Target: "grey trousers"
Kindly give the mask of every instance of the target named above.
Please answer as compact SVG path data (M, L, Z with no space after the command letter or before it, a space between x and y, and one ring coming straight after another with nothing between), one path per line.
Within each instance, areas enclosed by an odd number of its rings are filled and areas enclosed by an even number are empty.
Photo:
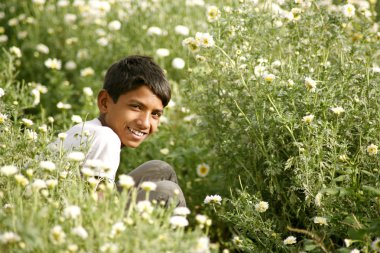
M165 162L160 160L152 160L142 164L128 174L130 176L133 178L137 187L144 181L150 181L156 183L157 187L155 191L151 191L149 194L149 200L155 200L159 202L164 201L166 208L170 203L171 201L175 201L175 206L179 206L186 207L186 202L183 193L178 183L176 174L172 166ZM145 200L146 195L144 190L138 187L137 201Z

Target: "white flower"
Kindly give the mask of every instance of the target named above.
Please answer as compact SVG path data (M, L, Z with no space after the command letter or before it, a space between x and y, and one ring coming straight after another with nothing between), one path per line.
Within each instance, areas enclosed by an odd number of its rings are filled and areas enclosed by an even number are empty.
M119 175L119 185L124 188L127 189L128 189L134 186L135 185L135 181L134 180L131 176L123 174L121 175Z
M114 237L119 235L124 231L126 230L126 227L124 223L122 222L118 222L116 223L112 226L111 233L111 237L114 238Z
M328 225L327 223L327 219L323 217L314 217L314 220L313 218L314 223L322 225Z
M39 90L35 88L36 89L32 89L31 92L31 93L34 97L33 106L35 106L39 104L40 102L40 92Z
M380 67L374 64L375 65L371 68L372 72L376 73L380 73ZM380 33L378 33L378 39L380 37Z
M32 126L34 124L32 120L26 118L22 118L21 121L27 126Z
M287 237L283 242L286 246L287 245L295 244L297 241L296 237L292 236Z
M165 154L163 155L168 155L170 151L169 150L168 148L162 148L164 149L160 149L160 153Z
M268 211L266 210L270 207L269 206L268 202L262 201L258 202L260 203L255 204L255 210L258 212L262 213L266 211Z
M45 4L45 0L33 0L32 2L36 4L41 5Z
M188 216L186 215L190 214L190 210L186 207L177 207L173 210L173 214L175 215L184 216Z
M219 11L218 7L214 6L208 6L206 12L207 19L209 22L213 22L217 21L220 17L221 16L221 12Z
M360 253L360 250L359 250L355 248L356 249L351 250L350 253Z
M85 228L81 227L83 226L80 226L73 228L71 231L72 234L77 236L81 238L82 239L87 239L88 237L88 233Z
M144 181L146 182L143 182L140 186L142 189L148 192L151 191L155 191L157 186L156 183L148 181Z
M8 116L5 114L0 113L0 124L4 122L7 118Z
M53 188L57 186L58 184L58 180L56 179L48 179L47 181L46 179L46 184L48 188Z
M7 176L11 176L17 173L18 172L18 168L17 167L12 165L7 165L9 166L4 166L0 168L0 171L2 175Z
M72 115L71 120L73 121L71 122L78 123L82 123L83 122L82 118L78 115Z
M2 234L0 234L0 242L3 244L10 244L18 242L22 239L20 237L17 233L11 232L5 232Z
M308 124L309 124L313 121L314 117L314 115L312 114L308 115L307 115L303 117L302 121Z
M163 33L162 29L158 27L152 26L153 27L149 27L147 31L147 35L156 35L160 36L164 34Z
M67 138L67 133L59 133L58 136L59 139L63 141L64 140Z
M65 13L64 19L65 23L70 24L72 24L77 20L77 16L76 15L71 13L67 13L66 15Z
M187 219L185 218L187 217L179 216L172 216L169 221L170 224L174 227L184 227L189 225L189 223Z
M206 177L208 174L210 170L210 169L209 165L205 163L202 163L197 166L196 171L199 177Z
M29 184L29 180L23 175L21 174L17 174L19 175L15 175L15 178L16 182L22 186L27 186L25 185Z
M183 69L185 66L185 61L181 58L174 58L172 61L172 67L176 69Z
M311 79L310 77L306 77L305 80L305 85L307 89L311 92L315 92L316 88L316 84L317 85L315 80Z
M203 6L205 5L204 0L186 0L186 6Z
M255 76L258 77L263 76L266 72L266 67L260 64L256 66L255 65L254 72Z
M206 57L205 57L201 55L197 54L195 57L198 62L205 62L206 61Z
M174 29L176 34L186 36L190 35L189 34L189 28L185 26L181 25L176 25Z
M334 114L338 115L338 116L342 113L346 111L340 106L336 107L334 107L330 108Z
M65 218L74 219L78 218L80 216L81 212L81 211L80 207L79 207L75 205L73 205L66 207L63 211L63 215Z
M80 71L80 75L83 77L92 76L95 74L94 70L90 67L86 67L88 68L85 68Z
M342 11L344 16L350 18L354 16L355 16L355 9L356 11L355 7L351 4L347 4L342 7Z
M209 253L209 243L210 241L208 237L204 236L199 238L198 238L197 242L194 248L193 248L191 252L196 253Z
M277 68L281 66L281 61L279 60L275 60L277 61L272 62L271 67L273 68Z
M197 214L195 218L198 223L201 224L205 224L208 218L206 215Z
M350 247L353 242L353 240L349 239L344 239L344 242L346 247Z
M9 50L9 52L15 56L17 57L15 58L21 58L22 54L20 49L18 47L12 46Z
M118 245L114 243L107 243L103 244L100 248L101 253L102 252L113 253L117 253L119 250Z
M314 201L316 206L319 207L321 206L321 202L323 195L322 193L318 192L315 197L315 201Z
M263 76L263 78L265 81L270 83L271 82L275 79L275 75L274 74L264 73Z
M26 129L26 138L29 140L36 141L38 137L38 134L34 131L30 129Z
M57 225L50 230L50 232L49 237L53 244L61 244L65 242L66 236L66 235L63 230L61 226Z
M98 159L87 159L85 165L93 168L101 168L105 167L103 161Z
M87 167L83 167L81 170L82 175L83 175L87 177L93 177L95 175L95 171L94 173L93 169Z
M97 42L98 44L104 47L108 45L109 44L109 40L107 38L103 37L102 37L98 39Z
M139 201L136 206L137 211L140 213L152 213L152 212L154 208L151 203L150 201L146 200L142 201Z
M371 243L371 247L374 251L379 252L380 252L380 239L379 237L377 238Z
M46 182L44 180L40 179L35 179L32 184L32 186L31 186L34 191L39 191L39 190L47 188Z
M36 48L37 51L44 54L48 54L49 52L49 48L44 44L41 43L37 45Z
M200 50L200 46L201 46L199 41L192 37L188 37L190 38L187 38L182 41L182 45L187 47L188 49L189 50L194 53L199 51Z
M47 59L44 63L47 68L51 69L60 70L62 65L60 60L59 60L55 58L51 59L50 57L49 59Z
M116 20L112 21L108 24L108 26L109 30L114 31L120 30L121 29L121 25L120 21Z
M83 89L83 93L87 96L89 97L93 96L93 90L89 87L84 87Z
M42 124L42 125L38 127L38 130L45 133L48 131L47 125L46 124Z
M374 144L370 144L372 145L367 146L367 151L369 155L376 155L378 152L378 146Z
M49 171L54 171L56 168L56 166L53 162L49 161L41 161L39 165L41 168Z
M4 34L3 34L1 35L0 36L0 43L3 43L8 41L8 36Z
M156 50L156 52L157 56L161 57L165 57L169 56L170 52L168 49L164 48L160 48Z
M82 152L77 151L74 151L70 152L67 156L67 157L69 160L79 162L84 160L85 158L85 154Z
M240 244L244 241L238 237L240 236L234 236L232 240L233 243L237 245L238 245Z
M4 96L5 94L4 89L2 88L0 88L0 98Z
M72 70L76 69L77 65L76 64L74 61L71 60L65 63L65 69L68 70Z
M199 43L201 47L210 48L208 47L213 47L215 44L213 37L208 33L203 33L197 32L195 38Z
M62 109L71 109L72 108L71 104L67 104L62 102L58 102L57 104L57 108Z
M222 199L221 196L217 195L207 195L205 199L204 198L204 203L207 204L221 204Z

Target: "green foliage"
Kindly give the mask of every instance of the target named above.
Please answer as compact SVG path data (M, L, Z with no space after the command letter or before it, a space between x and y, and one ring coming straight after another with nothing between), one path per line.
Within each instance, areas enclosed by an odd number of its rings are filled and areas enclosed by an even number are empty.
M222 10L221 17L211 30L217 45L211 49L203 49L198 53L206 57L205 61L192 66L190 79L188 83L194 109L203 119L202 125L216 150L216 162L227 176L231 185L240 185L239 178L247 189L242 193L231 195L231 205L220 216L231 222L237 231L251 243L240 248L250 251L254 249L271 252L285 250L279 241L292 233L305 243L303 248L299 243L298 248L308 251L333 251L344 245L343 240L359 229L361 236L354 246L367 248L379 233L372 229L379 214L378 190L379 186L378 173L379 162L378 155L369 150L379 144L379 116L378 93L380 76L378 72L379 39L374 22L357 11L354 17L345 17L341 7L323 6L315 2L299 4L288 2L282 6L279 12L269 1L256 5L243 1L232 8ZM268 202L270 207L262 218L252 211L252 203L249 198L256 195ZM353 227L343 221L350 217L355 217L359 225ZM327 218L327 225L315 224L314 216ZM315 247L309 246L307 238L312 240ZM261 218L268 223L257 225ZM266 231L273 233L272 237Z
M24 108L30 106L24 98L21 109L7 102L8 99L27 97L30 91L14 79L13 57L5 52L2 59L3 67L0 82L13 85L14 91L5 85L5 103L1 104L2 117L0 141L1 145L0 154L1 173L0 180L0 222L1 226L0 237L0 246L1 252L134 252L203 252L209 252L209 242L207 236L207 228L195 226L186 230L182 227L174 227L169 221L173 214L174 205L166 209L158 203L136 203L135 199L137 192L135 188L125 189L120 192L116 191L111 183L100 184L101 195L94 190L98 183L95 179L88 178L80 173L81 166L80 162L70 159L64 151L54 152L46 146L56 138L47 133L52 132L52 126L37 127L42 120L28 121L19 118ZM216 251L218 246L213 246L212 251ZM40 163L50 161L48 165Z
M15 243L1 244L3 252L85 252L112 251L115 244L120 252L209 252L195 249L205 244L197 239L207 237L234 252L350 252L355 248L365 252L377 251L379 242L379 162L377 150L380 141L379 128L379 24L374 22L380 1L357 1L351 6L344 1L215 1L219 8L195 1L117 1L22 1L10 0L0 4L0 43L2 47L0 63L0 86L6 94L0 98L0 168L10 165L18 167L17 177L0 175L0 239L8 231L15 231L20 238L14 237ZM79 165L66 159L66 154L50 152L47 145L74 124L72 116L79 116L84 120L97 117L96 94L101 88L106 69L113 62L131 53L151 55L166 71L173 89L173 103L167 107L158 133L138 148L123 151L119 174L124 174L149 159L161 159L173 164L192 213L189 230L173 229L167 223L173 209L165 210L157 206L150 215L142 215L134 205L125 211L125 204L134 194L119 193L105 187L105 199L99 200L93 193L91 184L78 177ZM77 219L66 218L64 209L73 205L80 207L81 216ZM58 181L57 185L32 191L36 179ZM81 225L88 231L89 237L83 241L72 234L71 228ZM218 194L224 198L221 204L201 204L205 195ZM194 219L195 213L206 213L211 220L199 227ZM39 162L45 160L55 161L56 169L50 172L42 169ZM207 175L198 175L196 169L202 162L211 167ZM113 226L119 222L126 227L119 236L112 235ZM176 24L189 27L189 36L175 31ZM172 64L175 58L185 59L185 69ZM55 244L63 230L66 236L62 244ZM159 52L160 48L169 49L169 56Z

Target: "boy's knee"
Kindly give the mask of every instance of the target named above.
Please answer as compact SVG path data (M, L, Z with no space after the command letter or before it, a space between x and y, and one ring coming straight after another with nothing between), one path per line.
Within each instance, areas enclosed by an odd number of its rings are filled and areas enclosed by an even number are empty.
M153 182L164 180L168 180L177 183L177 177L175 172L171 165L163 161L159 160L152 160L144 163L128 174L133 177L138 184L144 181L155 181Z
M171 181L165 180L163 181L155 182L157 186L155 191L150 192L149 194L149 198L152 202L152 200L156 200L158 202L164 202L166 207L168 207L172 201L173 202L175 206L186 206L186 202L182 191L179 185ZM140 200L144 200L145 196L145 191L140 190L138 194L137 199Z
M175 172L172 166L168 163L164 161L160 160L150 160L143 164L144 165L147 167L154 168L155 168L165 173L166 174L175 174Z

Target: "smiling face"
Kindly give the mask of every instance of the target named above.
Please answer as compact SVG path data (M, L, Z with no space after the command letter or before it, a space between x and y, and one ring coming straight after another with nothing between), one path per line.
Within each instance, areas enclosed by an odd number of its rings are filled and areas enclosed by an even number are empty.
M159 123L159 119L163 112L163 105L161 99L154 94L147 86L143 85L136 89L119 96L116 104L105 89L101 91L98 96L98 105L101 115L102 124L109 127L117 134L121 141L123 147L125 146L134 148L140 145L146 138L157 130Z

